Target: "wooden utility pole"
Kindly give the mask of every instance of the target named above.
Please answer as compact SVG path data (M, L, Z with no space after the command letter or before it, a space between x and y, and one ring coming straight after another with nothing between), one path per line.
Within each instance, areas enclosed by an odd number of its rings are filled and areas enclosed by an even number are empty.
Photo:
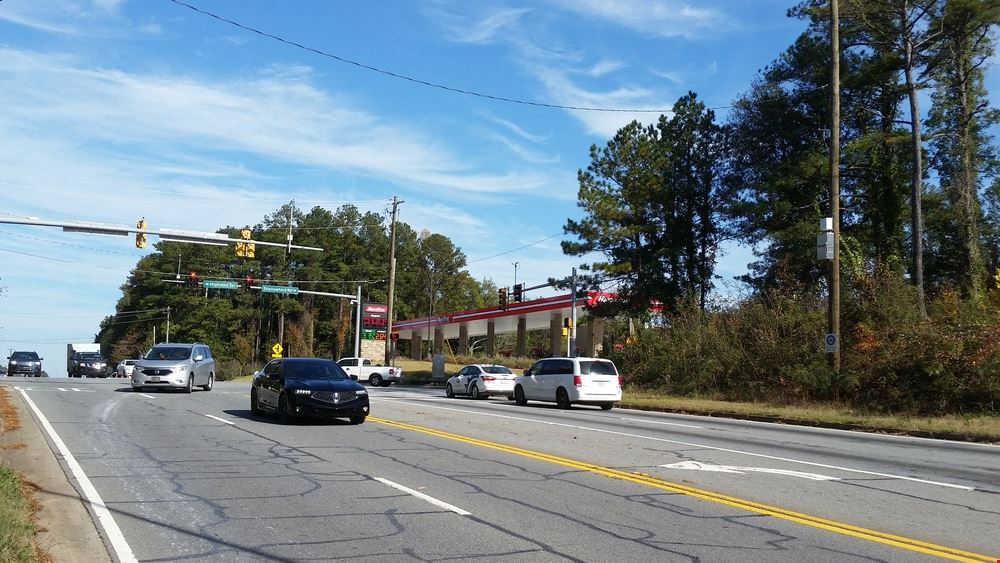
M830 0L831 22L830 38L831 46L831 112L830 161L830 207L833 224L833 259L831 265L829 292L828 330L830 334L834 335L836 346L829 359L833 370L839 373L841 362L840 321L840 191L839 183L840 143L840 71L839 5L838 0Z
M395 343L392 338L393 317L394 291L396 263L395 255L396 241L396 227L398 204L405 203L394 196L392 206L389 263L390 261L386 334L385 365L394 365L394 359Z

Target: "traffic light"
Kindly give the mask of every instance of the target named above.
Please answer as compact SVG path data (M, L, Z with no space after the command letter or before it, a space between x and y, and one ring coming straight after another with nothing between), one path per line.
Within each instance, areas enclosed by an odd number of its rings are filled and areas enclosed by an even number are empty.
M238 257L245 257L245 242L235 242L235 255Z
M247 274L244 278L245 285L247 290L251 289L254 279L252 274Z
M196 271L191 271L189 275L187 280L187 284L192 287L197 287L198 283L198 275Z
M147 235L145 231L147 227L146 221L142 217L136 224L137 229L141 229L136 234L135 244L137 248L145 248L147 244Z
M513 298L514 302L522 302L523 298L523 283L514 285L513 290Z
M498 296L499 308L506 311L508 303L508 291L506 287L498 289Z
M564 319L563 327L566 329L570 329L573 325L572 320L569 316Z

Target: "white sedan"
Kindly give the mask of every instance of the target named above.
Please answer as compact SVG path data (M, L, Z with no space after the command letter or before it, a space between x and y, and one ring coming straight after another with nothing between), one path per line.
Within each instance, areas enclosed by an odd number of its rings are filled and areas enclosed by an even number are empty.
M503 395L512 400L516 375L507 366L497 365L486 365L474 364L463 367L446 382L446 395L451 398L459 394L468 395L475 399L484 398L494 395Z
M131 377L134 367L138 360L134 359L127 359L120 362L117 367L116 372L118 377Z

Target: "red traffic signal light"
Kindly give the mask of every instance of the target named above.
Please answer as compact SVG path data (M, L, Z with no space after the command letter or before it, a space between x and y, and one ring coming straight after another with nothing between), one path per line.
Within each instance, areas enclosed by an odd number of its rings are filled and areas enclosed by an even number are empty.
M252 285L254 280L253 276L248 274L244 277L244 281L247 289L250 289Z
M198 275L196 271L191 271L188 277L188 285L193 286L197 286L198 280Z

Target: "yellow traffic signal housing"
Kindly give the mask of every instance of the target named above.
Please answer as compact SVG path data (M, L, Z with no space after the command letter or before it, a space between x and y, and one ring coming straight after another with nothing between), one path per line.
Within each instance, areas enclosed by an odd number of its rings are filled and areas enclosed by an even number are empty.
M249 229L242 229L241 232L241 238L245 240L250 240L251 238L251 230Z
M250 258L255 258L255 243L247 242L245 245L245 257Z
M563 328L568 330L568 329L572 328L573 325L572 320L570 317L568 317L564 319Z
M244 257L246 249L245 248L245 243L241 242L235 242L235 255L239 257Z
M143 232L137 232L136 235L135 244L137 248L145 248L147 244L147 235L145 231L147 227L146 220L145 222L144 218L139 220L136 224L137 229L139 229Z

